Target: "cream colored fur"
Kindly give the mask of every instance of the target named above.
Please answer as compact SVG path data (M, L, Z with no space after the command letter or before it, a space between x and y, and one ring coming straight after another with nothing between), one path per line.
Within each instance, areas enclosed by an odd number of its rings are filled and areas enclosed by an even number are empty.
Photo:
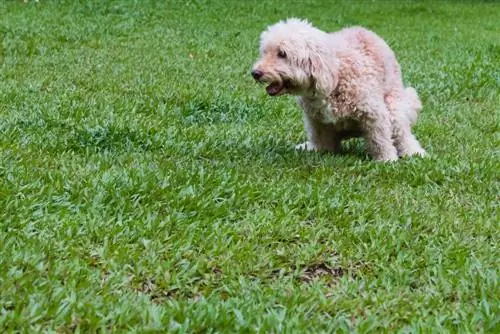
M422 106L416 91L410 87L404 87L399 65L393 52L387 44L373 32L360 27L347 28L333 33L326 33L314 27L306 21L295 19L290 19L271 26L261 34L260 58L252 69L262 75L256 80L268 83L268 91L271 95L292 94L298 96L298 101L303 110L308 141L295 147L299 149L339 152L341 140L360 136L364 137L370 155L376 160L388 161L397 160L398 156L425 155L424 150L412 133L411 126L416 122L418 114Z

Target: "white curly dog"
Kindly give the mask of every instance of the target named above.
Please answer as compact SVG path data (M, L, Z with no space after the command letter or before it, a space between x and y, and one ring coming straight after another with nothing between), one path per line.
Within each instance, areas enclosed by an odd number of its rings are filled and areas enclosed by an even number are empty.
M332 33L326 33L312 26L309 22L298 19L289 19L271 26L261 34L260 58L253 68L251 73L256 81L267 83L267 92L271 97L288 93L299 96L298 101L304 112L304 119L308 140L304 143L297 145L297 149L339 152L341 140L356 137L364 137L369 153L375 160L388 161L398 160L398 156L425 155L425 151L411 132L411 128L415 123L422 106L415 89L403 85L400 68L393 51L381 38L374 33L361 27L351 27Z

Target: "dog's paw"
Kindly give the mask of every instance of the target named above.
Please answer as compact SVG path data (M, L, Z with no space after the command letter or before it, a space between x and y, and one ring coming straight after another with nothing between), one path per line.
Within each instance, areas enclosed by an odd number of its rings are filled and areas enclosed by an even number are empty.
M393 150L388 150L384 152L378 152L378 154L372 156L375 161L384 162L393 162L399 160L399 156L397 154L395 149Z
M427 152L422 148L420 147L406 152L402 155L403 157L406 156L408 157L413 156L423 157L427 156Z
M316 151L316 146L312 143L310 141L306 141L306 142L299 144L295 146L295 150L306 151Z
M399 158L396 154L396 156L382 156L374 157L374 160L378 162L394 162L399 160Z

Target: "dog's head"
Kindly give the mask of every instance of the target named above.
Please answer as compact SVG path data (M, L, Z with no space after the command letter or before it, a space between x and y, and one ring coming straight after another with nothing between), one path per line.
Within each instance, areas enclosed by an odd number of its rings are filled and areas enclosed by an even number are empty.
M327 62L328 50L328 35L314 27L306 21L295 19L290 19L271 26L261 34L260 58L254 66L251 73L256 81L268 84L266 90L269 95L274 96L285 94L302 95L313 93L320 93L327 94L331 91L334 80L332 70Z

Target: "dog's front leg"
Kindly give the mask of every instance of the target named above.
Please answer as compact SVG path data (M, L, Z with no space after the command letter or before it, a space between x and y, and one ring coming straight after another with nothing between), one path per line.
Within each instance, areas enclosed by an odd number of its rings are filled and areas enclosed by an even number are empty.
M325 151L334 153L338 153L340 150L340 140L337 138L334 125L331 123L326 123L314 117L311 117L308 113L304 113L304 123L307 134L308 141L295 146L296 150L319 151Z

